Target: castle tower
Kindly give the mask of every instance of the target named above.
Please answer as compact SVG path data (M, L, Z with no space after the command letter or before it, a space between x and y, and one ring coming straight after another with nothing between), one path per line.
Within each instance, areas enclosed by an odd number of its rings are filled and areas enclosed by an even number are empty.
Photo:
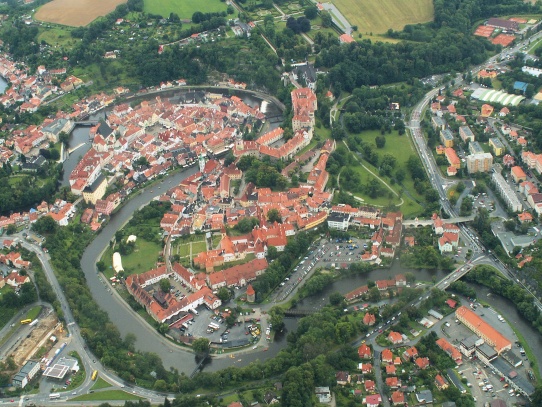
M201 153L198 160L199 162L199 168L201 173L205 172L204 171L205 165L205 156L202 154Z
M247 295L247 302L250 303L254 303L255 301L255 291L250 283L247 287L246 293Z

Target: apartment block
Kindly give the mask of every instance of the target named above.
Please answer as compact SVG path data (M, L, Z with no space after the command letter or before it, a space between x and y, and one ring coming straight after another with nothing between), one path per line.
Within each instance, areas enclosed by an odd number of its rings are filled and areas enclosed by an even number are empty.
M488 153L478 153L476 154L472 154L466 157L467 163L467 169L470 174L480 172L488 172L491 170L493 163L493 158L492 154Z
M515 192L506 181L500 173L494 172L492 175L492 180L497 190L498 191L510 210L514 212L518 212L522 210L522 205L515 193Z

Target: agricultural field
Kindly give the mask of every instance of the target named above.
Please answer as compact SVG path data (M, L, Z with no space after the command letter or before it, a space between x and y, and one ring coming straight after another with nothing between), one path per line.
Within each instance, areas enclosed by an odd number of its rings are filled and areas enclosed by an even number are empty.
M33 17L38 20L74 27L85 26L96 19L97 17L104 16L114 10L117 6L126 2L126 0L54 0L39 8Z
M199 11L205 13L226 11L227 5L226 3L219 0L208 0L204 1L198 0L144 0L144 11L148 13L157 14L167 18L171 12L175 13L182 19L190 19L194 13Z
M434 10L432 0L330 0L343 14L352 26L357 26L359 31L366 39L366 33L380 34L385 33L388 29L401 30L405 25L428 22L433 19Z

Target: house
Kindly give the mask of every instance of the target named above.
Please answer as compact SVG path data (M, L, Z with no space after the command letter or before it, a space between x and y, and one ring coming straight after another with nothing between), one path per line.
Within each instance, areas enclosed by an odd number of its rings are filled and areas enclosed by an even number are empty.
M358 356L363 359L367 359L371 358L372 354L371 348L367 345L366 344L362 344L358 349Z
M364 385L366 392L367 392L371 393L375 391L376 387L376 385L374 381L367 379L366 381L365 379Z
M454 248L458 247L459 238L459 234L455 233L444 232L442 237L438 239L438 243L439 249L441 253L448 252L452 252Z
M395 390L391 395L391 399L393 406L402 405L405 403L405 397L404 393L398 390Z
M428 358L426 357L422 357L424 358L418 357L420 358L415 359L415 363L418 367L418 368L422 370L423 370L430 366L429 365L430 363Z
M341 36L340 34L339 40L341 44L348 44L356 41L354 39L351 35L347 34L342 34Z
M442 375L438 374L435 377L435 384L438 389L442 391L443 390L447 389L449 387L449 383L448 382Z
M433 396L431 391L429 390L423 390L421 391L416 393L416 397L417 401L421 404L432 404L433 402Z
M386 374L389 375L395 375L396 373L396 366L392 364L388 365L386 365Z
M366 404L367 406L368 407L378 407L382 401L380 394L377 394L373 395L369 395L363 400L363 404Z
M330 403L331 401L331 395L329 387L316 387L315 389L315 393L319 402L322 403Z
M344 371L338 371L336 374L336 380L338 385L342 385L343 386L350 383L351 379L351 378L348 372Z
M400 344L403 342L403 339L401 334L397 332L393 331L391 331L388 336L387 338L391 343L395 345Z
M416 348L415 347L411 347L404 351L402 356L406 363L407 362L417 357L418 357L418 352Z
M393 361L393 354L391 350L389 349L384 349L381 354L381 358L383 363L390 363L390 365Z
M371 326L375 324L376 323L376 319L375 315L372 314L367 312L364 317L363 320L364 325Z
M371 373L373 369L373 368L372 364L368 363L359 363L358 366L359 370L364 374Z
M513 166L511 169L511 174L516 184L520 183L521 181L525 181L527 177L525 173L521 167L517 166Z
M279 403L279 401L274 393L270 391L268 391L263 397L264 402L269 405L275 404Z
M401 388L401 383L399 379L398 378L394 376L395 377L387 377L385 381L386 385L392 389L398 389L400 386Z

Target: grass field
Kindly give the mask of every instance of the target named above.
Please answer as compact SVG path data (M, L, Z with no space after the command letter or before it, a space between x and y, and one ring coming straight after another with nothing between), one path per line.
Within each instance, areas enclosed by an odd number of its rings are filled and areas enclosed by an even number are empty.
M385 154L389 154L395 157L397 161L395 171L402 169L406 172L406 163L411 155L417 155L407 135L400 136L394 131L390 134L386 134L386 143L384 147L376 150L381 157ZM401 186L397 184L392 185L388 177L382 177L391 187L395 191L400 194L402 189L408 191L408 194L404 192L401 196L404 202L399 208L403 213L406 219L421 212L423 207L416 201L423 202L424 198L415 191L412 179L407 175ZM400 198L394 195L391 199L385 196L374 199L358 194L354 194L363 199L369 204L381 206L386 206L392 204L399 204ZM381 133L378 131L365 131L360 134L363 140L374 145L374 138ZM364 185L370 179L375 177L361 167L355 167L356 171L360 174L360 180ZM378 169L373 166L364 159L363 164L378 175ZM383 186L386 190L386 194L390 190Z
M432 20L434 11L432 0L330 0L343 14L352 26L358 26L358 32L365 36L367 33L380 34L385 32L390 28L396 30L400 30L407 24L411 24L427 22Z
M79 40L71 36L71 29L67 27L59 26L46 26L48 27L40 26L39 29L38 40L39 42L44 41L52 46L58 46L70 48L74 46Z
M82 395L71 399L71 400L76 401L91 401L114 400L138 400L142 398L120 390L105 390L107 391L94 392L94 393Z
M105 388L111 387L111 384L105 381L103 378L99 377L98 378L94 384L91 388L91 390L97 390Z
M26 318L29 319L35 320L38 316L40 314L41 310L42 307L38 305L39 306L32 307L27 313Z
M226 3L219 0L208 0L204 1L198 0L144 0L144 11L148 13L157 14L167 18L171 12L176 13L182 19L190 19L194 12L200 11L205 13L226 11L227 6Z
M126 0L55 0L46 4L39 8L34 17L38 20L64 25L77 27L80 26L85 26L100 16L104 16L114 10L117 6L126 2Z
M122 264L127 276L128 275L133 274L140 274L156 267L156 263L158 259L159 254L162 250L161 246L153 242L147 241L141 238L138 238L135 245L135 250L130 255L122 256ZM105 275L108 279L114 275L113 269L111 268L113 251L109 248L105 252L102 260L106 266Z

